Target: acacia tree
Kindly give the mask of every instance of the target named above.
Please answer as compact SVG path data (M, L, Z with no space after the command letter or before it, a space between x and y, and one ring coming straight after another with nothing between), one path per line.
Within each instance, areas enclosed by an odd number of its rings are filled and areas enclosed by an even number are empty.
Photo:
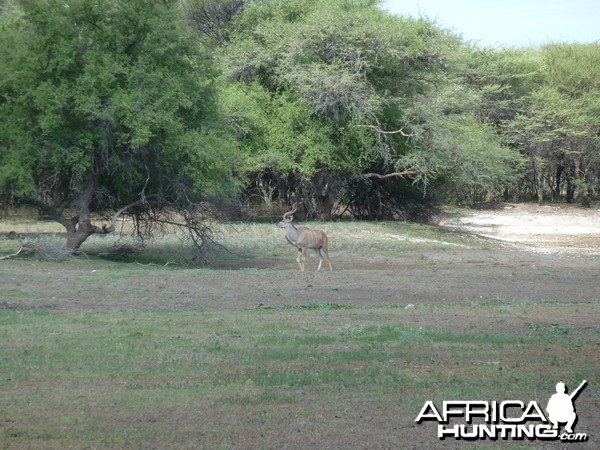
M372 173L376 166L378 173L399 172L399 157L408 146L406 136L381 134L377 130L401 128L404 123L407 99L431 87L436 79L435 73L444 63L444 52L450 41L459 42L427 21L391 16L378 8L378 1L289 1L264 0L247 3L232 23L228 41L221 46L223 68L231 84L226 89L231 95L226 103L249 163L263 183L289 181L314 218L329 219L335 201L349 181Z
M600 168L599 135L600 126L598 121L600 98L600 44L550 44L534 52L527 51L526 55L536 69L535 81L523 95L524 101L513 117L499 125L507 140L526 156L527 164L525 193L533 194L541 204L546 196L555 199L566 198L568 203L578 199L584 201L598 193ZM528 77L527 72L522 72L520 77Z
M174 208L189 211L206 195L236 194L230 175L234 164L233 143L225 137L218 115L210 59L183 21L176 1L126 0L23 0L3 16L0 23L0 102L0 194L3 202L34 205L44 214L62 224L67 232L67 250L76 251L91 234L113 232L117 218L125 211L139 213ZM94 213L113 211L112 219L101 227L94 222Z
M378 8L379 2L373 0L355 1L260 0L245 3L228 23L228 32L215 34L223 69L229 81L225 86L224 105L246 157L246 164L258 186L271 198L274 191L287 201L289 191L302 199L313 217L329 219L335 202L342 202L356 215L373 218L393 215L393 208L383 207L387 201L399 205L403 200L402 191L414 196L415 187L425 192L439 186L439 191L456 193L455 197L473 199L483 194L494 196L514 174L519 156L503 146L486 119L478 117L482 95L470 87L459 66L468 53L459 38L444 31L428 20L393 16ZM232 0L195 0L204 5L221 5L221 15L230 10ZM197 24L198 32L204 35L207 27Z

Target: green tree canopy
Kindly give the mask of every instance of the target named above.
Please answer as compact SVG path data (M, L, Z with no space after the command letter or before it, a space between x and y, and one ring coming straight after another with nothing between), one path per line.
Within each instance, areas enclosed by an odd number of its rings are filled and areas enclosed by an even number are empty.
M230 175L236 163L235 146L221 125L216 101L215 76L209 56L184 23L177 1L127 0L24 0L2 17L0 26L0 109L3 125L0 130L0 192L5 202L32 204L65 226L68 233L67 247L75 251L90 234L112 232L118 214L104 228L93 225L92 213L112 210L121 213L127 209L141 211L149 208L180 207L191 209L201 194L227 196L237 193Z
M600 171L599 133L600 125L600 44L550 44L536 51L522 54L536 67L535 83L529 85L527 90L523 92L521 105L511 119L500 124L500 129L509 143L519 149L528 161L524 186L542 202L545 194L554 199L559 199L565 194L568 202L572 202L577 198L584 199L598 192Z
M519 164L518 155L505 148L483 119L477 117L484 95L474 88L467 88L468 80L460 72L457 63L469 53L459 39L427 20L393 16L379 9L376 1L292 1L263 0L247 3L230 23L227 41L220 40L220 62L229 81L226 105L251 169L264 184L289 185L317 217L329 218L334 202L345 188L358 182L372 186L403 178L425 189L434 183L461 179L461 173L478 173L477 177L465 176L476 191L487 192L510 180ZM494 163L493 167L483 164L485 160ZM495 158L490 156L497 151L502 154Z

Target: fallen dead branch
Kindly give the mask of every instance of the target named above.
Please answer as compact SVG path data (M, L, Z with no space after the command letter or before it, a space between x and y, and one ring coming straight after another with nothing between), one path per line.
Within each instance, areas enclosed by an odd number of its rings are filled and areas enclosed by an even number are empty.
M8 259L12 257L14 257L20 254L24 248L23 244L21 244L19 248L15 253L8 255L7 255L0 257L0 260L3 260Z
M147 267L151 266L160 267L165 267L171 264L179 265L180 264L174 261L168 261L164 264L160 265L161 264L151 263L144 264L142 263L136 262L136 264L142 266Z

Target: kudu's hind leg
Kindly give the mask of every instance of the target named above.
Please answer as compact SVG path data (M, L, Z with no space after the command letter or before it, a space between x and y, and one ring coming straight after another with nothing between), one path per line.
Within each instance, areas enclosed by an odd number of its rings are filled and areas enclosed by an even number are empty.
M319 263L317 271L320 271L322 264L322 262L323 258L321 253L320 248L316 248L315 251L319 259Z
M328 250L326 247L322 247L315 250L319 258L319 265L317 271L321 270L323 259L323 255L321 251L322 249L326 257L327 262L330 268L330 271L332 271L332 267L329 259Z
M330 269L330 271L332 271L332 267L330 261L328 251L328 247L326 246L324 246L320 249L319 248L318 254L319 252L319 256L322 260L321 250L323 250L324 253L328 264ZM320 260L319 269L321 266L321 262Z

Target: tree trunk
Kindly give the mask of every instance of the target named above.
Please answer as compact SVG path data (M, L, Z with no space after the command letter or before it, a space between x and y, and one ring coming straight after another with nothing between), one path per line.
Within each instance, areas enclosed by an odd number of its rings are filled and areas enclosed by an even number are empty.
M583 176L581 168L581 156L578 154L574 154L574 168L575 186L575 190L580 192L575 192L575 198L582 200L585 195L585 190L582 182Z
M326 221L331 220L336 198L340 191L341 183L339 177L330 174L324 169L317 173L309 180L301 184L301 191L307 210L307 216L322 221Z
M70 220L64 220L60 221L67 230L67 241L66 246L72 253L76 253L87 238L94 234L108 234L114 232L118 218L131 207L145 203L147 199L143 198L127 205L118 210L113 216L109 225L97 226L92 223L89 209L89 205L82 207L80 216L75 217Z
M572 203L574 202L575 194L575 185L573 182L573 180L571 176L567 177L566 192L566 199L567 203Z
M94 175L90 175L81 186L77 197L72 204L77 215L70 218L65 217L63 209L40 202L33 202L40 211L49 217L63 225L67 233L67 238L65 246L69 254L77 254L82 244L93 234L105 234L112 233L116 227L116 223L121 214L131 207L139 204L146 203L146 196L119 209L114 215L109 225L97 226L92 223L91 212L93 196L96 188L96 181Z
M321 199L321 206L320 211L317 212L317 219L321 221L327 221L331 220L335 200L334 196L330 187L328 186L326 190L322 195L320 201Z
M564 169L563 160L564 162L564 155L561 155L559 163L557 164L556 173L555 187L554 192L554 200L559 201L561 197L561 188L562 176Z
M579 197L582 197L585 193L582 184L581 157L579 153L574 153L570 159L569 167L570 171L569 175L567 178L567 203L574 203L576 199L577 195L577 190L579 190Z
M100 230L91 223L91 206L96 187L97 177L92 173L86 179L81 186L77 197L74 202L77 215L69 220L65 221L64 225L67 231L67 239L66 246L72 253L76 253L88 237Z
M536 190L538 202L538 205L542 206L543 202L544 184L543 180L543 176L538 169L535 173Z
M572 158L569 158L569 172L566 181L566 199L567 203L573 203L575 198L575 190L576 186L574 180L576 177L576 171L574 162Z
M94 229L98 229L95 227L91 223L85 224L79 223L77 227L67 228L67 236L66 247L70 252L74 254L78 252L81 246L85 241L90 236L95 233Z
M542 164L538 164L538 158L535 154L531 154L531 162L533 174L533 183L535 191L538 201L538 205L542 205L543 201L544 184L543 179L542 168Z

